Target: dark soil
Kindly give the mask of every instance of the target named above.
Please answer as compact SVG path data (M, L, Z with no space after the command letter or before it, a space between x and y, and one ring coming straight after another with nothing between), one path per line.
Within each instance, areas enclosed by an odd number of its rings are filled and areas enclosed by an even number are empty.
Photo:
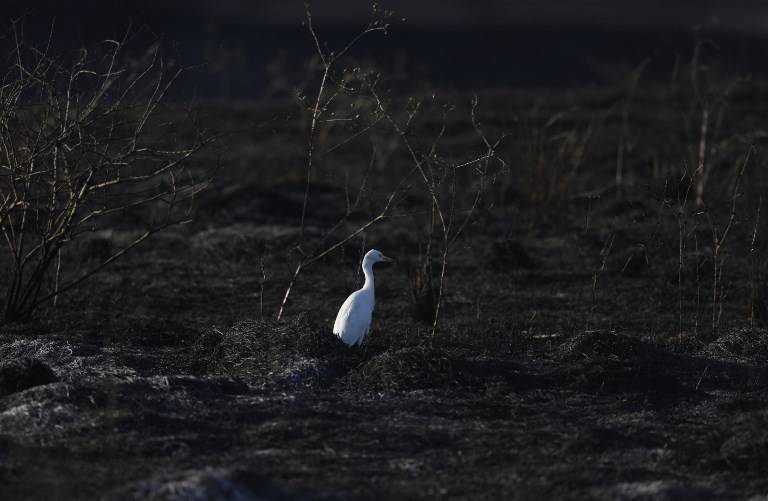
M32 387L57 382L57 378L49 366L37 359L25 358L9 360L5 365L0 366L0 396L4 396L22 391Z
M416 270L439 276L438 254L424 267L417 257L425 242L421 216L387 218L304 271L291 295L285 320L273 320L300 252L295 249L303 190L304 124L293 119L291 103L211 105L206 111L218 128L241 131L228 136L226 163L214 187L199 199L195 222L161 233L74 292L39 311L34 320L0 327L0 499L632 499L746 499L768 492L768 333L765 326L764 216L756 220L767 164L757 153L745 173L733 226L719 255L720 291L713 296L712 228L721 233L732 212L733 171L751 142L761 147L761 105L767 96L765 87L753 82L731 96L731 107L720 125L717 164L708 185L706 208L696 207L681 170L694 146L697 115L679 102L684 93L672 85L641 88L631 109L624 186L613 186L624 87L563 93L490 93L480 98L480 118L487 135L513 131L500 150L510 168L501 170L449 255L442 312L436 335L421 319L433 293ZM371 178L364 203L331 237L326 235L345 209L344 165L365 168L370 157L369 143L361 139L332 160L318 160L306 232L308 253L339 238L366 220L409 162L404 148L395 149L389 169L378 169ZM399 260L395 266L377 268L377 308L373 331L360 350L345 348L330 332L335 313L347 294L359 286L361 250L374 247ZM441 151L460 162L477 156L477 138L469 123L468 96L453 96L459 107L450 117ZM580 167L564 187L549 182L530 155L538 149L563 176L570 172L565 143L592 123L593 135ZM78 264L131 238L132 228L80 243ZM416 146L429 145L439 129L439 112L413 125ZM398 198L398 214L424 214L430 204L416 196ZM539 141L534 132L545 130L551 140Z

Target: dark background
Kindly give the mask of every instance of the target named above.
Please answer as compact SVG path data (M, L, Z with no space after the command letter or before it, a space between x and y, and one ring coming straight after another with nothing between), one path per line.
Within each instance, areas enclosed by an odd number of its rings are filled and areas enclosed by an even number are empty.
M529 87L601 84L611 79L617 66L632 67L651 55L655 58L647 73L663 79L678 57L687 58L695 43L694 29L701 29L714 40L733 70L763 75L768 69L764 55L768 46L768 4L756 1L725 2L705 1L608 1L572 2L561 0L515 2L493 1L419 1L395 0L381 3L381 8L394 10L389 36L370 36L358 50L374 57L381 66L397 67L412 78L428 81L432 87L468 89L498 87ZM54 45L70 50L122 34L128 25L162 37L169 47L166 53L187 65L198 65L193 77L177 92L205 97L254 98L271 88L275 71L296 66L313 55L313 48L303 25L303 2L225 0L155 1L130 2L79 0L75 1L11 2L3 9L10 19L26 14L26 39L44 42L54 21ZM318 1L313 9L317 29L330 47L339 46L365 26L371 9L368 1Z

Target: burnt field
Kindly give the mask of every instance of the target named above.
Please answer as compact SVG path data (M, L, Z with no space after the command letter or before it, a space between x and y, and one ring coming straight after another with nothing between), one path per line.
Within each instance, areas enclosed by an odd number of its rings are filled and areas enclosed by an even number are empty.
M39 307L31 317L0 326L0 491L3 499L392 499L415 498L556 499L745 499L768 492L765 465L768 453L768 285L766 281L765 124L767 85L691 59L662 78L644 79L641 66L620 73L612 86L478 93L425 93L403 100L408 81L376 82L365 72L342 73L335 81L339 94L314 125L312 98L200 104L200 122L218 134L215 148L202 149L194 169L221 165L211 186L195 194L190 223L165 228L73 290ZM395 265L376 267L377 301L373 330L361 349L346 349L330 332L339 305L361 282L360 258L371 247L397 259ZM83 235L60 256L64 277L103 260L137 239L153 207Z

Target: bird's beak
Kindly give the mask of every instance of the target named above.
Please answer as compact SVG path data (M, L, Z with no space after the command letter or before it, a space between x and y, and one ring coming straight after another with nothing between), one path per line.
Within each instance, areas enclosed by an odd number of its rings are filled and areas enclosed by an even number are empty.
M395 260L386 256L382 255L381 260L384 262L395 262Z

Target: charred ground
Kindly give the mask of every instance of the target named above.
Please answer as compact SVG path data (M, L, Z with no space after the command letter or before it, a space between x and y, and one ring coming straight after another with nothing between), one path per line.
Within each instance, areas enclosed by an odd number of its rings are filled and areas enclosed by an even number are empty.
M529 93L495 92L480 96L479 116L486 133L510 132L497 153L506 160L449 255L443 311L434 337L418 300L418 255L424 255L423 199L399 197L397 217L386 218L303 272L289 301L286 320L273 320L299 252L292 248L302 205L306 128L290 102L207 106L208 120L227 131L228 156L214 186L198 202L194 223L165 231L27 323L5 325L0 332L0 484L5 498L213 499L218 498L330 499L345 498L679 499L684 498L742 499L768 491L764 468L768 446L768 342L766 336L764 217L759 216L765 161L760 153L766 86L746 81L730 94L710 143L712 168L704 205L696 206L694 178L701 104L688 101L685 80L641 86L629 105L627 87ZM378 268L376 327L361 351L340 347L329 331L337 308L358 282L361 249L374 246L398 259L396 266ZM306 227L307 245L321 248L348 197L342 166L369 164L369 142L352 142L341 157L318 167ZM447 98L459 107L450 117L440 150L458 162L478 147L468 117L470 95ZM363 204L341 228L352 228L376 211L376 201L409 161L403 147L395 147L386 165L377 165ZM414 126L414 142L426 151L445 120L443 113L426 113ZM132 235L127 228L85 242L73 258L82 261ZM734 214L731 229L716 256L713 245ZM623 151L623 184L615 185L618 150ZM741 176L740 167L752 145L757 146ZM714 260L720 272L713 297ZM433 255L426 266L440 267Z

